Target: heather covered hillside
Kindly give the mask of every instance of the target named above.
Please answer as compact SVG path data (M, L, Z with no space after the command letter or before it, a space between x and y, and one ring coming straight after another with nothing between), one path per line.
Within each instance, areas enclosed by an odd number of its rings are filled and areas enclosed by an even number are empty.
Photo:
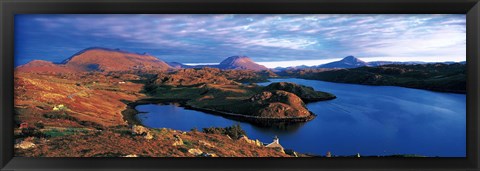
M171 66L159 59L153 56L146 54L139 54L121 50L96 47L92 48L88 48L78 52L69 58L60 63L54 63L46 61L36 60L30 62L24 65L17 67L16 70L26 72L44 72L63 73L86 72L95 71L93 72L129 71L150 71L154 70L159 71L165 71L172 68Z
M88 48L59 64L43 61L34 61L16 68L15 79L15 99L17 150L17 155L28 156L54 156L101 157L142 156L146 157L175 156L179 157L192 156L214 157L219 156L287 156L283 150L267 148L257 140L249 140L244 134L232 137L219 133L191 131L185 132L169 129L160 129L142 128L143 133L136 132L141 122L134 116L138 114L134 106L149 103L179 103L188 108L264 126L281 123L304 122L312 119L316 116L307 109L304 102L299 96L305 96L304 89L316 96L315 91L292 83L287 84L294 89L283 89L279 87L265 89L253 82L264 82L277 75L269 71L258 71L247 69L190 68L190 69L173 68L154 57L122 51L99 48ZM239 143L245 143L242 147L234 146ZM52 148L63 144L69 144L59 148ZM145 151L146 146L155 150ZM133 144L136 148L128 148Z
M139 133L137 124L141 124L133 116L137 113L127 106L133 102L162 97L150 97L143 93L143 82L148 79L149 74L142 76L126 73L111 72L107 74L101 73L63 73L59 74L43 73L17 72L15 76L15 119L16 155L28 157L62 157L66 156L75 157L210 157L289 157L283 151L265 147L260 142L246 138L232 138L222 133L206 133L195 131L185 132L169 129L160 129L142 128ZM212 88L222 95L227 91L243 90L237 87L219 86L219 89ZM177 96L184 92L186 97L196 96L185 89L181 91L169 91Z

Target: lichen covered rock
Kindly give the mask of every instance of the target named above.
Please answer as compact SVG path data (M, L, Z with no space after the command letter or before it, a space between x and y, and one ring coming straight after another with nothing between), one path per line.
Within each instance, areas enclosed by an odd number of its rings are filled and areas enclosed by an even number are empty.
M37 145L32 142L24 140L25 141L21 141L20 143L15 144L15 148L24 149L30 149L35 147Z
M199 150L201 149L191 148L193 149L189 149L188 151L191 155L192 154L196 156L199 156L203 154L203 151Z

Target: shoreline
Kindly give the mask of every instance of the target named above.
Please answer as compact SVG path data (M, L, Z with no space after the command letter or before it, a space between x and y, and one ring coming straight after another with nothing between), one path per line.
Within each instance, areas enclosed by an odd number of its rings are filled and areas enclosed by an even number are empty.
M293 117L283 118L265 117L261 117L251 116L239 114L220 111L212 109L200 108L192 106L186 104L187 99L170 99L148 98L144 99L140 99L134 102L128 101L124 101L128 107L121 112L124 118L127 122L129 126L133 124L145 126L135 116L141 112L135 109L137 105L154 104L162 104L167 105L173 103L179 104L179 106L189 110L193 110L203 112L207 114L215 115L234 120L242 122L247 122L259 126L268 127L272 126L293 124L303 122L307 122L313 120L317 115L310 111L310 115L305 117Z
M362 83L348 82L332 81L326 80L316 79L305 77L293 77L283 76L285 77L269 78L270 79L300 79L318 81L322 81L331 83L348 84L358 85L371 86L391 86L395 87L408 88L413 89L422 90L440 93L462 94L464 95L466 95L467 92L462 90L461 91L455 90L435 89L424 88L412 86L393 85L385 84L374 84Z
M171 99L171 100L162 99L150 98L147 98L143 99L139 99L135 101L121 101L127 105L126 109L121 112L124 119L127 123L129 125L139 125L146 126L134 116L140 113L144 113L137 110L136 111L136 106L140 105L151 104L157 104L166 103L164 104L173 103L185 103L183 102L187 100L176 99L178 100Z
M264 117L260 117L245 115L233 113L225 112L212 109L200 108L186 105L181 107L188 109L199 111L210 114L224 117L228 119L234 119L232 120L242 121L250 123L261 126L267 126L267 127L275 125L284 125L293 124L301 122L306 122L314 119L317 115L310 111L310 115L306 117L290 117L284 118Z
M466 95L467 92L462 90L453 90L445 89L427 88L411 86L396 85L386 84L377 84L361 83L349 82L345 82L335 81L337 82L332 81L317 79L310 78L304 77L284 77L287 78L293 78L309 80L323 81L332 83L351 84L358 85L377 86L391 86L398 87L415 89L441 93L463 94Z
M240 116L240 114L228 114L228 112L224 112L207 109L193 107L185 104L188 99L170 99L148 98L145 99L140 99L134 102L128 101L124 101L127 105L127 109L121 112L129 126L130 125L135 124L144 126L135 116L142 112L140 112L135 109L137 105L156 104L162 104L166 105L173 104L179 104L179 106L186 109L204 112L207 114L221 116L226 118L249 123L256 124L251 121L260 123L261 121L254 117L244 116ZM398 158L415 157L419 157L436 158L421 155L411 154L392 154L388 155L370 155L360 156L363 158ZM281 121L287 121L287 123L289 119L299 119L303 121L308 121L313 119L317 116L312 113L309 117L301 118L280 118L276 119L270 118L262 118L270 123L281 123ZM327 158L326 156L320 154L306 153L300 153L295 151L298 155L304 155L301 157ZM357 158L357 155L335 155L331 158ZM293 150L291 149L284 149L287 150Z

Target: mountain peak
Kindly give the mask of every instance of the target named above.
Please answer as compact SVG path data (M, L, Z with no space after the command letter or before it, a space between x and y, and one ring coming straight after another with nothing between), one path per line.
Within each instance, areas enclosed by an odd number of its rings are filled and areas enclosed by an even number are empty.
M251 59L247 56L241 55L235 55L237 56L233 56L226 58L229 59L227 58L238 59L248 59L246 58Z
M147 53L142 53L144 54L130 52L128 51L122 50L118 48L114 49L102 47L88 47L90 48L86 48L74 54L70 57L61 62L61 64L65 64L67 63L74 58L74 57L79 56L86 53L92 53L101 51L106 52L114 52L127 54L142 55L147 56L151 56Z
M267 68L265 66L255 63L252 59L247 56L230 56L224 60L218 65L220 69L238 69L257 70L267 70Z
M243 62L253 62L249 57L245 56L231 56L227 58L220 63L220 65L224 64L225 65L238 63Z
M340 61L349 62L363 62L363 61L355 57L350 55L350 56L345 57Z
M318 66L321 68L353 68L365 66L367 65L367 63L353 56L348 56L339 61L333 62L332 62Z

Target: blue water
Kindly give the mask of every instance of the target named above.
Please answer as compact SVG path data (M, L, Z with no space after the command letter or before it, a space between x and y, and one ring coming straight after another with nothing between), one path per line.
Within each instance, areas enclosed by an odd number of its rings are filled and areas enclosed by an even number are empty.
M314 80L292 79L272 79L271 82L292 82L312 87L316 90L329 92L336 95L337 99L307 104L308 109L318 115L314 120L286 128L263 128L198 111L189 110L173 105L138 105L137 110L148 113L137 115L145 126L157 128L169 128L187 131L193 128L218 127L230 126L237 123L241 125L251 139L258 139L264 142L271 142L273 136L278 135L281 144L286 148L293 149L300 152L324 155L327 151L331 151L333 155L352 155L358 153L367 155L415 154L434 157L466 157L466 96L462 94L445 93L390 86L374 86L334 83ZM259 85L267 85L271 83L262 83Z

